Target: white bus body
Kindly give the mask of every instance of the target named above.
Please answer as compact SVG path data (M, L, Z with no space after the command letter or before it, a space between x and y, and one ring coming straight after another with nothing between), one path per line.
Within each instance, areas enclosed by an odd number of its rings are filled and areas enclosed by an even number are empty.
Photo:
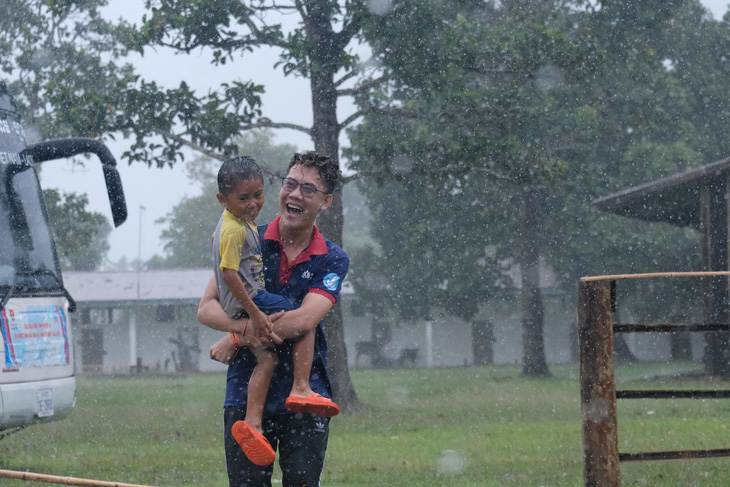
M0 374L0 429L6 429L20 427L39 422L61 419L71 412L75 403L75 388L73 343L72 330L68 318L68 301L64 298L30 298L26 299L11 299L2 311L0 317L4 345L0 351L0 363L2 367Z
M0 78L0 406L0 439L16 429L35 423L60 419L70 414L74 406L76 391L73 339L69 313L75 309L75 303L64 286L53 238L36 168L42 162L90 152L96 154L101 162L115 226L120 225L127 217L126 205L116 162L106 146L100 140L81 138L55 140L27 145L19 115L5 82Z

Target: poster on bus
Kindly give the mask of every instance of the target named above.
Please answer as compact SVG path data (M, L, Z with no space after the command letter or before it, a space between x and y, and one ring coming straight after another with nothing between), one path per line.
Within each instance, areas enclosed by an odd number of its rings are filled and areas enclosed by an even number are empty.
M22 367L66 365L70 363L70 357L67 322L64 310L61 306L8 306L0 312L0 326L4 343L5 359L3 366L3 371L16 370Z

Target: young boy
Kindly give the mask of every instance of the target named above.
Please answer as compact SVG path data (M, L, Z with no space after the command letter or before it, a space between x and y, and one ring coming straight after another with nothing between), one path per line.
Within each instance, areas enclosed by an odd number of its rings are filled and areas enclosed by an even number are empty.
M250 325L256 337L267 338L272 336L272 322L268 315L281 310L287 311L297 308L296 304L279 295L266 292L265 288L260 236L254 221L264 203L264 187L262 171L251 157L236 157L225 162L219 170L217 198L224 209L213 238L213 248L216 264L214 270L220 301L227 315L232 318L248 317L242 333ZM257 362L249 381L245 420L236 422L231 429L231 433L246 455L254 464L264 466L273 463L276 453L262 433L262 416L271 379L278 361L276 353L264 348L253 348ZM339 413L339 407L329 399L313 392L308 385L314 351L315 334L313 330L296 340L293 346L293 386L285 406L293 412L307 412L321 416L330 417ZM236 334L231 334L232 341L236 344Z

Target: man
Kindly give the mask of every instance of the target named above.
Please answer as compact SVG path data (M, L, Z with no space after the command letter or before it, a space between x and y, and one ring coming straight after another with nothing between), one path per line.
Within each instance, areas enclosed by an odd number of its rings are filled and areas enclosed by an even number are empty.
M320 322L335 303L349 267L349 260L343 250L321 236L314 223L318 213L332 205L334 188L339 182L341 174L336 164L329 158L311 151L304 154L295 154L291 161L279 195L280 216L268 225L259 226L267 291L281 295L302 304L298 309L271 316L275 334L286 341L275 349L279 355L279 362L271 382L264 411L263 433L278 453L284 486L318 486L323 467L329 432L329 418L288 411L283 404L292 387L293 373L291 350L292 340L316 329L315 350L310 379L311 390L330 399L332 394L326 368L326 342ZM273 466L258 467L249 461L231 435L231 425L245 417L247 398L247 382L255 365L255 359L248 347L275 345L270 342L260 342L245 326L245 320L232 320L224 313L217 299L217 289L213 278L205 291L198 310L198 319L205 325L221 331L235 333L235 339L244 347L236 350L229 334L211 347L211 358L229 364L224 412L226 461L230 487L270 485Z

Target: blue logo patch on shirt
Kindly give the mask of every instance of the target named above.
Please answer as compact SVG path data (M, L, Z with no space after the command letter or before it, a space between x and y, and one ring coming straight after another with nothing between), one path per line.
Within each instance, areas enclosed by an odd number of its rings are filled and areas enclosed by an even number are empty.
M331 274L326 275L323 281L324 285L328 290L332 291L336 290L339 282L340 278L337 274L333 273L329 273Z

